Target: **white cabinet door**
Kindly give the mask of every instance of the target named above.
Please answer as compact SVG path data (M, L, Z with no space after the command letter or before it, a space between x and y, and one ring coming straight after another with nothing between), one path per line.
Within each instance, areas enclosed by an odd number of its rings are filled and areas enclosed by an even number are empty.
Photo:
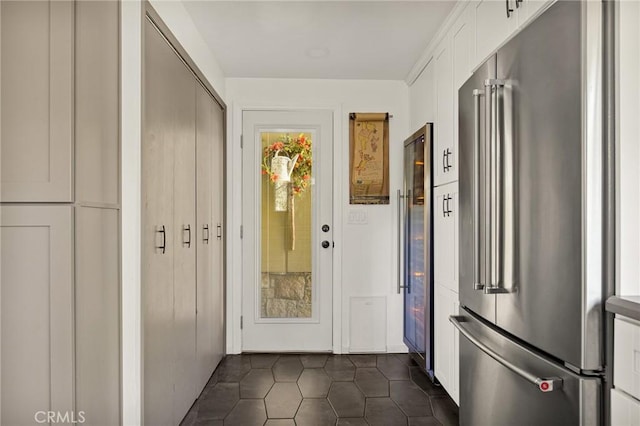
M434 290L434 344L435 366L435 375L449 395L457 402L459 393L458 377L459 365L458 334L455 328L449 321L449 316L458 314L458 294L445 287L436 284Z
M74 1L0 1L0 7L0 77L0 104L1 118L0 147L1 153L0 202L72 202L72 170L74 77L73 73Z
M456 404L460 405L459 399L460 389L459 385L460 381L460 360L459 343L460 335L457 329L450 323L453 333L453 344L454 342L453 358L452 362L453 366L453 383L451 387L451 396ZM455 293L455 297L452 315L460 315L460 310L459 295Z
M414 83L410 86L409 93L411 120L411 132L416 131L428 122L436 122L436 100L437 98L435 80L435 62L432 57Z
M433 162L435 174L434 179L434 185L440 185L457 180L457 151L454 145L454 105L453 98L454 94L453 87L453 64L451 56L450 40L446 37L436 50L435 61L437 101L436 108L436 119L435 128Z
M611 389L611 426L635 426L640 424L640 401L617 389Z
M455 107L457 107L457 96L458 90L472 74L475 42L475 33L474 8L470 5L468 5L453 25L450 31L452 55L453 67L453 84ZM454 108L454 113L457 117L457 108Z
M118 425L120 420L120 318L119 255L119 226L118 211L114 209L83 207L75 207L75 264L76 268L75 289L75 364L76 412L85 411L86 424L99 425Z
M77 1L76 6L75 83L75 200L82 203L119 204L119 40L119 2L111 1Z
M2 255L0 259L1 325L1 364L0 368L1 386L1 414L0 423L4 425L36 425L35 412L42 411L72 412L73 406L73 358L73 206L1 206L0 211L0 248Z
M433 212L434 218L434 280L436 284L443 286L453 291L458 292L458 183L454 182L449 184L434 188L434 208Z
M516 30L518 25L516 11L515 0L504 1L488 0L480 0L472 4L475 10L476 46L474 63L478 65L481 63ZM507 17L507 4L512 11Z

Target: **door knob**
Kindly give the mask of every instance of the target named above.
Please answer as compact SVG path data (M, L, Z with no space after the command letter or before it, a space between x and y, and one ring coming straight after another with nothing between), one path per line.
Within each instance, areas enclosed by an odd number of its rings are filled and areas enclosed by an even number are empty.
M329 241L325 241L327 240L323 241L322 240L321 246L322 244L322 247L326 249L326 247L327 249L330 245Z

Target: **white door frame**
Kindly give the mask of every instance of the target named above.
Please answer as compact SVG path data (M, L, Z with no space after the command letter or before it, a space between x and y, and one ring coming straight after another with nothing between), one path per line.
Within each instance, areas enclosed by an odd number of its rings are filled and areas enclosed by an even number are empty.
M227 256L227 326L226 330L227 342L227 353L236 354L242 352L242 333L240 320L242 313L242 286L243 272L242 241L240 237L240 227L242 223L242 156L241 141L243 111L248 110L279 111L329 110L333 112L333 144L334 160L341 149L338 142L342 140L348 140L348 133L345 136L341 118L343 113L342 105L313 104L315 103L282 105L264 104L253 102L237 102L232 105L232 113L228 117L227 129L231 129L227 152L228 171L227 190L229 197L227 204ZM342 184L343 163L334 161L333 200L333 239L336 244L332 252L333 258L333 290L332 294L333 302L332 310L333 314L333 339L332 346L333 353L342 353L342 262L342 249L341 244L343 232L341 224L343 199Z

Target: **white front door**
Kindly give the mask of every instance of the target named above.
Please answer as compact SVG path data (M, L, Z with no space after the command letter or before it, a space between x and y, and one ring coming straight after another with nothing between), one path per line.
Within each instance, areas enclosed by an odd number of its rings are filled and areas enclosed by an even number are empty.
M324 110L303 111L243 111L243 314L242 351L284 352L289 351L330 351L332 347L332 296L333 208L332 204L333 146L333 112Z

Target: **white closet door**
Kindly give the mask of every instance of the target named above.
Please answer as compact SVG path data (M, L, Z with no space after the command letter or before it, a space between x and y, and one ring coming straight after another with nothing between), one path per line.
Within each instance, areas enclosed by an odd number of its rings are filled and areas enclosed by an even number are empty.
M1 151L0 202L67 202L72 201L72 175L74 76L73 72L74 24L74 1L6 1L0 2L0 106L1 116L0 147Z
M214 128L213 123L212 97L198 84L197 91L197 123L196 146L197 180L197 230L196 234L197 258L197 349L198 368L196 383L199 391L203 389L214 369L213 348L213 309L214 297L213 293L214 283L212 272L212 247L216 242L216 226L212 221L212 207L213 187L212 176L215 171L212 168L213 155L212 150Z
M142 147L142 268L144 320L144 423L150 425L170 425L175 423L173 417L173 381L176 373L174 364L175 352L173 319L174 294L173 283L174 279L173 272L175 246L174 240L181 238L176 233L173 214L174 174L174 146L173 139L179 126L175 119L178 105L174 104L176 92L173 82L175 70L180 71L183 66L155 28L148 21L145 26L144 123L144 133Z
M72 412L73 406L73 238L73 206L1 206L0 211L0 229L1 355L1 386L0 425L36 425L35 412L42 411Z

